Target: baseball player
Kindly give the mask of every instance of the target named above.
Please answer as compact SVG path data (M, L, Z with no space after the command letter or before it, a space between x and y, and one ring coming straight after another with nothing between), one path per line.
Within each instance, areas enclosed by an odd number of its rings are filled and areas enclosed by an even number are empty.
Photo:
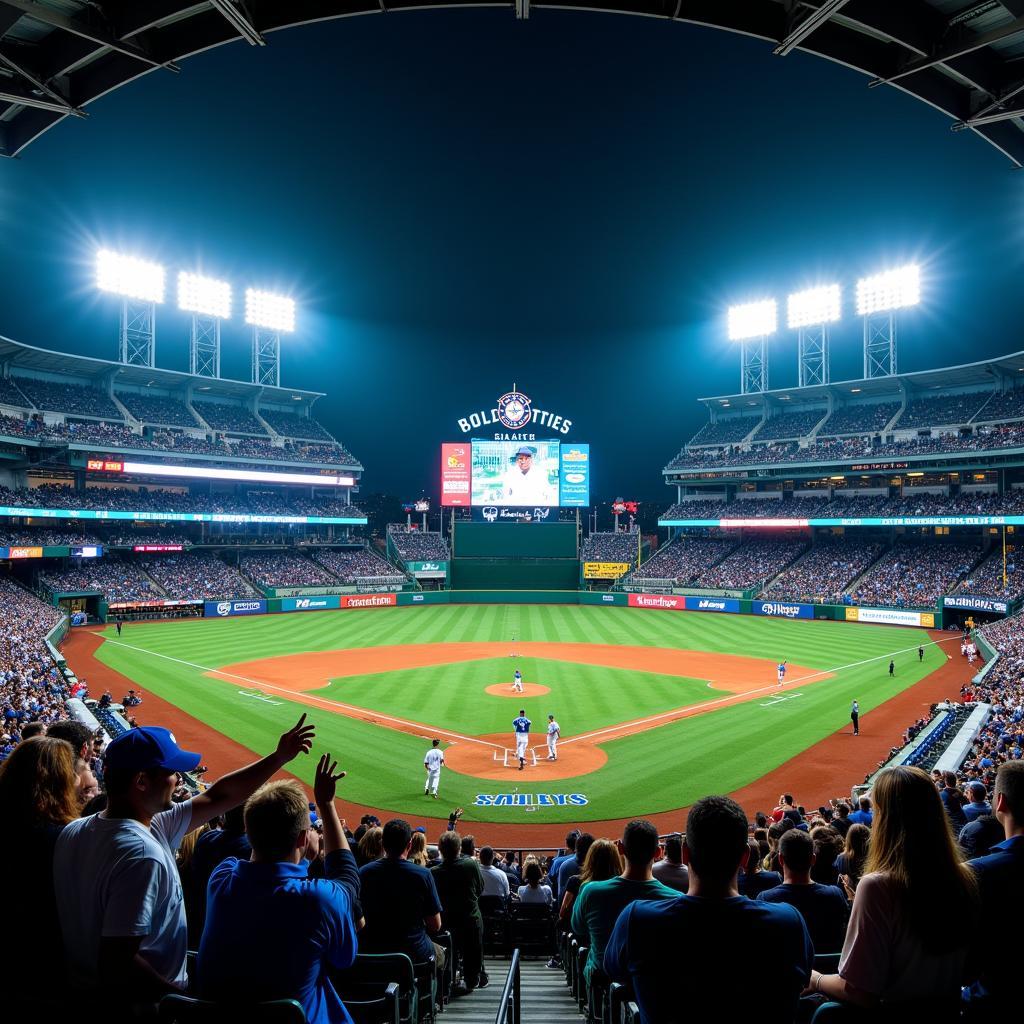
M513 682L513 691L519 693L524 692L522 674L518 668L514 671Z
M850 716L853 727L853 735L859 735L859 703L855 698L852 702Z
M431 793L434 799L437 799L439 780L441 769L445 764L443 752L439 748L440 740L435 738L432 742L432 748L425 753L424 764L426 772L426 779L424 795Z
M784 684L788 661L783 662L778 664L777 669L778 686L782 686Z
M525 709L520 709L519 716L513 722L514 732L516 744L516 755L519 761L519 770L523 770L525 763L525 758L528 746L529 734L531 723L529 719L525 717Z
M557 761L557 744L560 737L560 727L553 715L549 714L548 719L547 733L548 761Z

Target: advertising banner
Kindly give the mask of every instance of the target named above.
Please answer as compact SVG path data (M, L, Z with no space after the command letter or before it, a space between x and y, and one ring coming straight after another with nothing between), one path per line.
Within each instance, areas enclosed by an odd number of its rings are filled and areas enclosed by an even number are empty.
M1008 604L1006 600L975 595L955 595L944 598L943 604L945 608L959 609L999 614L1006 614L1008 610Z
M558 522L558 507L516 507L486 505L473 507L473 521L490 523L501 522L543 523L545 522Z
M385 593L383 594L370 594L344 595L340 597L340 608L363 608L393 606L397 605L397 593Z
M441 468L441 506L469 506L471 496L471 444L466 443L442 443Z
M103 547L98 545L91 545L87 546L79 546L70 548L70 557L90 558L101 557L103 553Z
M6 557L10 559L29 559L42 558L44 554L44 549L40 546L12 546L6 549L7 553Z
M560 455L560 504L565 507L589 507L590 444L571 444L562 443Z
M685 600L683 596L629 593L628 598L628 607L649 608L665 610L683 610L686 606Z
M844 527L934 527L938 526L957 527L967 526L978 527L1013 525L1024 525L1024 515L999 515L948 516L927 516L802 518L688 519L684 518L658 519L659 526L674 527L767 528Z
M291 612L336 609L341 608L340 597L331 595L323 595L312 597L284 598L281 605L281 612Z
M151 608L155 609L172 607L193 606L203 604L203 600L180 599L182 600L151 600L124 602L113 602L108 604L108 610L117 610Z
M0 506L0 517L17 517L80 520L120 520L144 522L216 522L244 524L345 525L366 525L368 521L365 516L297 516L250 514L236 514L205 512L184 512L69 509L52 509L28 507Z
M814 606L809 604L787 603L775 601L753 601L752 607L753 614L793 619L798 618L814 618Z
M584 562L584 577L592 579L617 579L630 570L632 563L610 562Z
M205 601L204 606L204 617L224 617L246 615L264 614L267 610L267 603L265 599L253 600Z
M184 550L184 544L143 544L141 545L134 545L132 549L135 553L180 552Z
M446 561L411 561L406 563L408 571L415 576L432 578L443 577L447 575L449 568L449 563Z
M845 609L845 621L854 621L863 623L882 624L934 628L934 613L910 611L900 609L849 607Z
M732 598L722 598L690 596L685 598L685 610L693 611L731 613L740 613L740 600Z

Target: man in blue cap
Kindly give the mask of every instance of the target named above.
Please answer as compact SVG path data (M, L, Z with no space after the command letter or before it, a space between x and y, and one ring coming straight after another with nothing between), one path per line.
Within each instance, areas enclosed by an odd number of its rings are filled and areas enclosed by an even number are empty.
M181 749L171 731L156 727L136 728L112 741L106 748L104 774L109 803L104 811L70 823L61 834L54 855L55 888L71 983L87 991L108 988L132 1003L152 1004L169 992L184 992L188 982L186 970L187 929L183 896L174 854L186 834L238 805L299 754L310 751L315 732L302 716L296 725L281 736L273 754L225 776L200 795L180 803L171 802L181 774L198 768L202 755Z

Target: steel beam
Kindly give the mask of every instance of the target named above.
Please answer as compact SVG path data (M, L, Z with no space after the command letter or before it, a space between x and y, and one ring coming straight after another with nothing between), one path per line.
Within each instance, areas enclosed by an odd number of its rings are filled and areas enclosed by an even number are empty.
M243 10L242 5L234 3L230 0L208 0L211 4L235 29L251 46L265 46L266 42L261 34L256 28L247 12Z
M819 8L810 12L802 21L789 31L787 35L772 52L778 56L786 56L818 28L826 22L846 4L849 0L825 0Z

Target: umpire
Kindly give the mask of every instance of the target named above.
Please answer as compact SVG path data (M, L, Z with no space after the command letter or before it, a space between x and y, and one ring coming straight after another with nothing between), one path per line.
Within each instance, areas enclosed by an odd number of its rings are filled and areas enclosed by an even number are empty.
M850 716L853 726L853 735L859 735L859 705L856 699L852 701Z

